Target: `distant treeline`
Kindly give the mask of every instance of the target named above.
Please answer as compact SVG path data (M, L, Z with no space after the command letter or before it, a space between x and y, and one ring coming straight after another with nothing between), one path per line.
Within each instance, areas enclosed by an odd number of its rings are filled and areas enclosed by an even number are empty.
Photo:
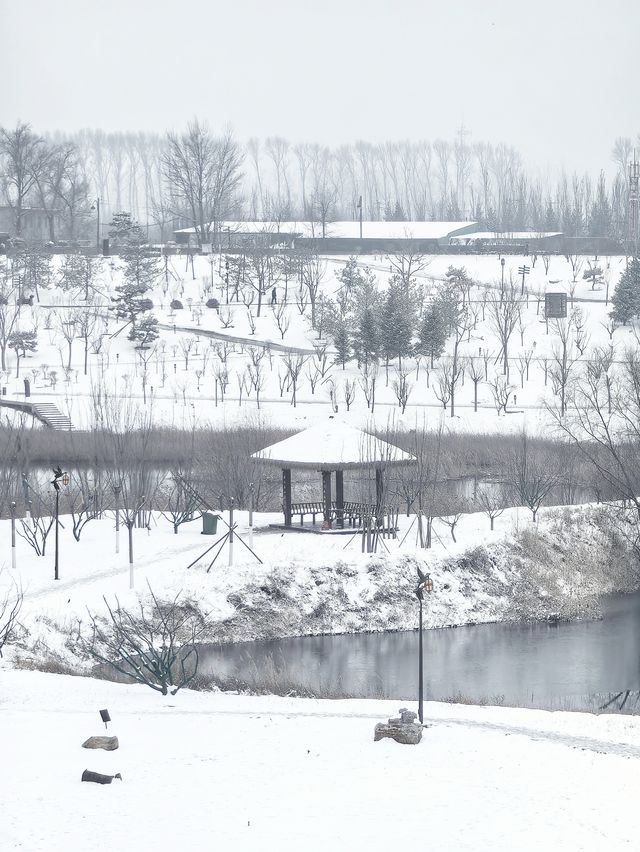
M364 141L329 148L315 143L295 144L278 136L241 144L229 131L216 135L204 125L194 121L184 133L163 135L135 132L108 133L100 130L40 135L23 123L14 128L0 128L0 204L12 207L17 235L21 234L25 209L38 206L46 214L50 239L95 238L96 199L101 199L102 224L106 226L117 212L128 211L148 229L149 239L171 240L174 228L230 219L319 221L354 220L360 215L369 220L477 220L483 229L505 231L561 231L568 237L597 237L620 241L628 238L628 173L635 142L622 136L614 141L611 157L617 168L613 179L605 179L606 163L594 174L563 173L557 178L533 176L517 149L508 144L471 143L463 133L451 140L435 139L374 144ZM197 186L198 206L192 197L196 162L204 163L209 185Z

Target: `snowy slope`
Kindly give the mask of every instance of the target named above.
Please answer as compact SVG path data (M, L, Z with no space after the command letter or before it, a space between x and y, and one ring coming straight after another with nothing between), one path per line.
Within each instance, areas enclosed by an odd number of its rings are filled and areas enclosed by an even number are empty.
M99 382L116 395L131 397L158 422L184 428L205 422L227 424L245 420L258 408L254 392L246 389L251 350L268 349L263 362L265 379L260 396L261 409L273 424L307 426L333 412L329 396L330 379L336 386L338 410L359 426L368 415L355 361L344 370L332 365L312 390L309 377L317 336L309 324L309 305L297 305L297 283L280 281L276 285L278 304L286 298L284 332L266 295L259 318L255 301L250 308L234 299L233 282L226 292L223 258L195 257L193 273L181 257L170 257L166 281L163 275L151 295L162 334L148 362L143 390L144 366L118 321L108 314L110 295L122 277L119 258L104 261L98 301L103 320L97 332L103 335L99 354L90 350L88 374L84 376L82 342L77 339L72 343L72 370L66 375L67 346L58 324L82 303L69 305L69 298L55 286L41 292L41 304L23 310L20 322L23 329L38 328L38 351L23 358L17 377L13 356L1 381L9 400L24 400L23 377L31 378L33 401L54 402L79 428L92 424L91 391ZM547 328L540 315L545 291L574 292L570 310L581 309L590 340L583 356L578 356L576 370L582 369L596 346L613 345L617 358L634 339L628 326L608 333L609 300L625 266L625 257L600 258L606 284L594 290L582 276L589 263L583 257L574 289L571 266L565 257L551 256L547 267L541 258L505 256L504 279L520 289L518 269L523 263L530 266L522 307L523 327L515 330L510 345L512 397L508 416L498 416L487 383L479 385L479 411L473 411L473 387L469 379L458 389L455 417L443 416L448 429L499 432L519 430L525 421L533 432L546 426L545 404L554 400L550 379L545 384L544 359L549 359L558 340L553 328ZM478 285L470 294L479 312L477 325L460 349L463 357L481 359L481 351L498 355L499 347L487 314L482 318L481 303L486 287L500 289L502 270L498 255L435 255L417 277L428 295L439 291L449 265L463 266ZM425 419L435 427L444 412L434 392L434 375L409 360L411 393L405 415L401 415L392 387L395 367L391 366L388 387L384 369L377 385L375 418L384 424L391 416L408 426ZM295 409L290 390L283 389L287 348L301 351L308 361L301 373ZM340 284L336 278L348 258L327 258L321 293L334 298ZM358 257L359 264L374 270L381 288L386 287L390 264L385 256ZM521 382L517 367L520 356L533 352L529 377ZM345 382L356 380L356 396L347 413L344 398ZM230 379L224 398L214 385L222 368ZM219 312L204 305L213 296L221 303ZM168 306L172 299L180 299L184 309L174 311ZM49 379L52 370L58 375L54 386ZM186 359L182 348L193 341Z
M425 704L427 728L419 746L402 746L388 740L373 743L374 724L398 713L397 702L304 700L183 692L168 700L146 689L87 679L0 669L0 744L5 770L0 777L0 849L34 852L85 852L90 848L130 850L207 849L262 850L266 852L345 850L376 852L419 847L444 852L571 850L635 849L640 828L636 786L640 748L640 718ZM88 735L105 733L97 711L107 706L113 720L109 732L119 736L120 750L110 753L87 751L79 747ZM85 768L124 776L108 787L79 782Z
M188 568L213 542L201 536L199 524L184 525L175 537L168 522L155 515L153 532L134 530L135 590L129 590L129 567L124 539L119 556L114 554L113 520L106 519L89 524L76 544L67 525L60 535L60 580L53 580L53 553L39 558L18 538L17 571L0 571L0 597L16 578L26 594L21 619L25 630L13 652L20 657L40 661L54 658L74 668L89 664L78 657L75 637L89 629L87 608L96 613L105 612L104 595L112 602L116 595L124 607L135 609L148 592L147 582L161 599L172 599L179 593L209 615L213 625L211 638L227 641L315 634L414 629L417 617L414 594L417 566L432 573L436 590L428 605L424 623L430 627L508 620L515 621L596 614L599 594L637 589L633 561L607 529L606 508L544 508L535 527L530 523L531 512L511 508L496 520L495 532L481 513L462 516L457 528L457 543L453 542L443 521L434 521L434 547L428 551L416 548L414 518L400 517L398 540L386 540L375 554L361 553L361 537L323 536L270 529L269 522L282 520L280 515L257 515L253 545L263 564L259 564L238 542L235 546L235 565L230 568L226 547L210 571L206 571L213 554ZM4 543L1 559L9 567L9 521L0 521L0 542ZM247 541L247 513L237 513L238 530Z

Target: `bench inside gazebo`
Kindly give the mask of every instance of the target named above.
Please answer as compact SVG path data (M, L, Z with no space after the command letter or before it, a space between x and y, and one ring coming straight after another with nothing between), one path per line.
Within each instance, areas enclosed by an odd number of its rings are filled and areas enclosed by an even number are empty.
M332 419L325 423L312 427L254 453L252 457L267 464L280 466L282 473L284 528L328 533L345 531L367 524L374 518L378 523L384 514L385 473L390 467L409 464L415 461L414 457L397 447L365 431ZM376 479L376 496L374 502L344 500L344 470L374 469ZM292 503L292 469L313 470L320 472L322 480L322 501L308 500ZM316 527L317 516L322 516L322 524ZM304 526L306 517L311 518L311 525ZM336 482L334 492L332 478Z

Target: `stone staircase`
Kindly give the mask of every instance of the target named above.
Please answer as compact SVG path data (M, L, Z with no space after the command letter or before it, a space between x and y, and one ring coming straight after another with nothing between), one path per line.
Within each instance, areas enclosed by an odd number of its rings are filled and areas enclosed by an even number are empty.
M74 428L70 419L59 410L55 404L51 403L33 403L32 408L33 414L46 425L55 430L62 431L72 430Z

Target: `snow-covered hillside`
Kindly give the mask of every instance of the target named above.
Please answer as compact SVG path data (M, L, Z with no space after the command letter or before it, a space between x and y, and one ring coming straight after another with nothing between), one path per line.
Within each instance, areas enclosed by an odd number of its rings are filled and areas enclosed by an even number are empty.
M87 340L87 375L84 371L85 345L78 320L87 309L82 297L59 289L62 259L55 258L49 289L39 289L39 303L23 306L18 324L21 330L37 329L37 350L20 359L19 372L11 350L0 383L8 389L4 401L25 401L23 378L31 379L31 402L53 402L79 428L90 426L96 417L92 396L99 385L118 397L130 397L157 422L185 428L204 423L230 424L245 419L259 407L274 424L304 426L336 410L359 423L370 419L358 364L336 365L332 339L327 338L326 355L310 322L310 304L294 278L274 281L276 304L271 306L272 287L265 294L259 318L254 288L237 283L232 272L226 285L225 257L198 256L191 268L184 257L172 256L159 266L161 273L150 295L160 327L160 338L149 350L137 351L127 337L127 328L109 310L114 289L122 279L121 261L116 257L105 259L93 298L97 318ZM596 347L612 347L614 361L633 340L629 328L609 326L610 298L625 266L625 257L599 258L602 275L594 290L591 281L582 277L596 261L583 259L557 256L521 257L507 254L503 271L498 255L432 256L415 277L427 303L446 287L445 275L449 266L462 267L477 284L469 293L473 325L460 344L460 356L486 374L478 383L477 408L474 412L474 389L468 368L457 389L454 417L437 397L437 371L427 369L429 359L405 359L409 395L403 415L393 388L397 367L379 368L374 417L384 424L391 418L408 425L424 419L433 426L443 415L448 428L481 431L519 430L525 421L532 431L545 427L545 403L557 401L549 364L559 341L557 329L543 320L544 292L566 292L569 297L569 313L576 318L581 331L572 330L570 341L574 375L583 370ZM498 414L489 382L500 370L500 346L487 309L487 297L499 291L503 282L515 287L521 315L509 343L510 393L506 414ZM341 285L337 278L348 258L324 258L317 298L334 299ZM390 277L388 257L358 257L358 264L373 271L382 290ZM302 359L293 407L293 389L287 377L287 358ZM261 378L258 393L249 376L252 360L259 359ZM522 297L518 268L530 266ZM347 407L345 393L351 384L354 396ZM209 299L217 299L218 309L205 306ZM169 304L177 299L184 307L173 310ZM452 350L449 340L444 357Z
M210 617L209 639L232 641L315 634L414 629L417 617L414 594L417 566L432 573L436 589L425 614L425 625L431 627L498 621L517 621L597 615L598 596L611 592L637 590L638 581L633 562L622 540L614 533L607 507L543 508L539 523L532 525L530 511L512 508L496 519L494 532L482 513L463 515L457 526L455 544L444 521L434 521L434 546L430 551L416 548L414 517L400 517L398 538L380 541L377 554L362 553L361 537L327 536L271 529L268 524L281 521L281 515L256 515L253 543L262 565L237 542L233 567L229 567L227 546L208 572L215 551L203 556L212 541L200 534L200 523L184 525L176 537L168 521L154 514L152 531L134 530L134 590L130 589L130 568L124 540L119 556L114 554L113 518L91 521L78 543L72 537L67 516L60 537L60 580L53 580L51 548L45 557L39 557L18 537L17 571L10 571L9 521L0 521L0 541L5 542L0 558L8 570L0 573L0 599L16 580L25 592L18 642L4 651L11 656L38 664L55 661L74 670L91 664L78 650L77 638L90 631L88 610L99 615L106 612L104 597L133 611L148 594L148 584L162 601L180 595ZM247 513L237 513L238 531L248 541Z

